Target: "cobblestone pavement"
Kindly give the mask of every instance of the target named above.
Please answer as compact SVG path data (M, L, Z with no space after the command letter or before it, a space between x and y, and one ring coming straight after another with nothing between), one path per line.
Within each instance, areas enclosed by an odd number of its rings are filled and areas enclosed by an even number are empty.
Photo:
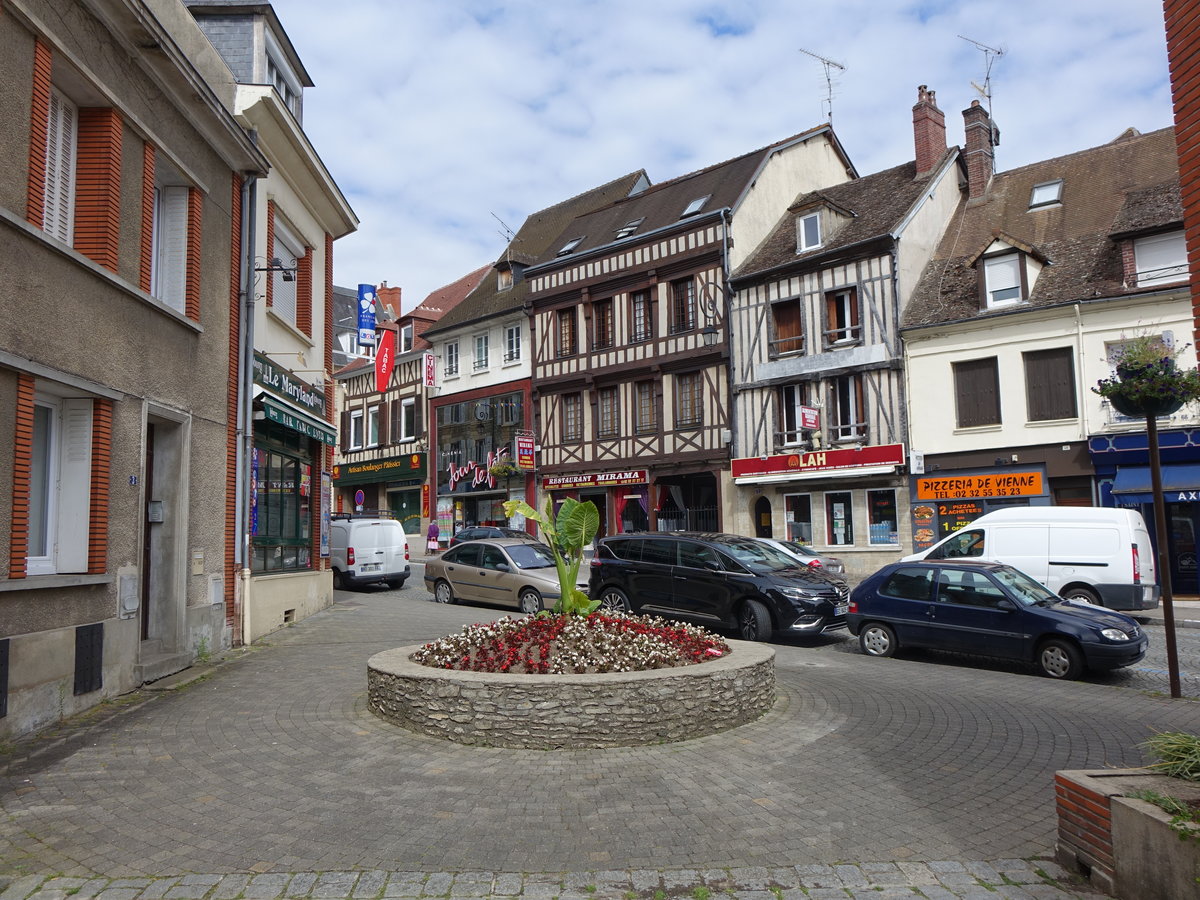
M1102 682L1058 683L1026 674L945 659L868 660L835 638L776 643L779 700L762 719L729 732L675 744L600 751L529 751L462 747L410 733L375 718L365 709L366 659L378 650L435 639L469 622L495 619L499 610L433 604L417 582L402 590L339 595L334 607L229 657L206 678L169 691L136 693L5 750L0 772L0 900L164 900L268 900L272 898L469 897L592 898L790 900L794 897L1066 897L1083 895L1052 862L1055 822L1052 781L1055 770L1142 764L1140 744L1153 730L1200 730L1200 705Z

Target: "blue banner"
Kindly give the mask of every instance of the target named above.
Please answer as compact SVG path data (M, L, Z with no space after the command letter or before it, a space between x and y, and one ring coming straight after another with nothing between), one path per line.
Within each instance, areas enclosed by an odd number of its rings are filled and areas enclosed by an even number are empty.
M358 345L363 346L375 346L376 310L377 297L374 285L368 284L358 284Z

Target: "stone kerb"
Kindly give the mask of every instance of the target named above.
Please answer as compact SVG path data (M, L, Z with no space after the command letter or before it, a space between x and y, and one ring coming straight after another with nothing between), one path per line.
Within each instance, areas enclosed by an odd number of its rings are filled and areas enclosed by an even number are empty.
M368 659L368 701L371 711L385 720L425 734L465 744L528 749L597 748L678 741L719 732L755 720L769 709L776 697L774 650L759 644L730 640L730 655L690 666L629 673L549 675L516 675L452 671L432 668L410 661L419 644L380 652Z

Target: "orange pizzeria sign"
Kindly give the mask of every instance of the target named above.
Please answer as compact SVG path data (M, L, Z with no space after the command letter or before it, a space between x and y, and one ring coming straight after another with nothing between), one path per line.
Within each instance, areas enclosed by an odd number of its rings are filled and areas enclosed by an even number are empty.
M1038 495L1044 494L1043 477L1041 471L1028 471L949 476L943 477L918 477L917 482L917 498L924 500L939 500L990 497L1008 497Z

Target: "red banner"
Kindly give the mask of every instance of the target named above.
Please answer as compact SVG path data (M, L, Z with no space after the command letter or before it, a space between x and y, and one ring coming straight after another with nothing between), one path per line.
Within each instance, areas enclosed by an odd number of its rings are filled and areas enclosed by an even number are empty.
M386 391L389 385L395 362L395 343L396 335L394 331L385 328L380 333L375 362L376 390L381 393Z
M731 473L733 477L756 476L826 470L839 470L886 465L900 466L904 461L904 448L902 444L870 445L858 448L805 451L792 454L731 459Z

